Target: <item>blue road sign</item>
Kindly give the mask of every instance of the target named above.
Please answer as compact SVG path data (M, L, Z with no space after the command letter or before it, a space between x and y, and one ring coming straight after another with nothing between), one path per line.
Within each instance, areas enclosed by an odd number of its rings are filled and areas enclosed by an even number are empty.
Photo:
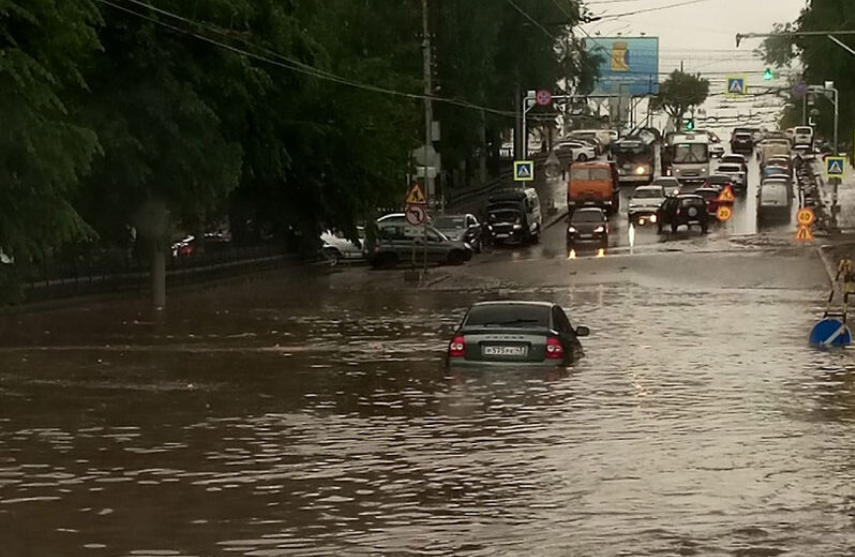
M739 76L727 76L727 85L726 94L729 96L742 96L747 94L747 90L745 82L745 77Z
M514 161L514 181L529 182L534 180L534 165L533 161Z
M826 348L833 347L844 347L851 344L852 338L850 330L840 320L827 318L817 323L811 331L809 343L813 346Z
M826 157L826 171L825 173L827 178L840 178L844 176L845 161L845 157Z

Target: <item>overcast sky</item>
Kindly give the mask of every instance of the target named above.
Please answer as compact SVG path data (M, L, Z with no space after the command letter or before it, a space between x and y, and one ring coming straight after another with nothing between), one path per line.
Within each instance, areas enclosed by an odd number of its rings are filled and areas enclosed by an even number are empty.
M638 36L642 33L660 38L660 71L667 71L680 66L680 60L684 61L686 70L703 72L705 68L713 68L717 71L739 71L756 67L757 62L752 63L751 53L761 42L757 39L745 41L740 49L736 51L735 36L737 32L762 32L771 30L773 23L794 21L798 16L806 0L700 0L695 4L586 24L585 30L592 35L613 36L619 32L623 36ZM591 0L586 3L593 15L619 14L682 3L687 0Z

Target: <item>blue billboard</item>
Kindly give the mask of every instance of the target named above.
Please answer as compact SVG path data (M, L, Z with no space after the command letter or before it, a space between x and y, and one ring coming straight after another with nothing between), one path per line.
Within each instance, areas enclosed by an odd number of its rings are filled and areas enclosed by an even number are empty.
M657 94L659 90L659 42L657 37L590 37L585 40L586 50L591 57L599 57L599 77L594 93L624 96L628 95L635 96Z

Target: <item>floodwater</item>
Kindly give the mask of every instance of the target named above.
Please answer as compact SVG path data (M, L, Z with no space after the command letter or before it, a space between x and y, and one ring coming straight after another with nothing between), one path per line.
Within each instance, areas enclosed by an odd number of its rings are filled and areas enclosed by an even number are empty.
M804 290L765 288L702 291L617 284L496 292L473 289L409 293L395 283L387 290L327 289L326 279L305 282L273 281L232 286L175 299L164 322L150 322L130 307L95 306L26 315L4 325L0 358L0 541L3 556L328 556L335 555L576 556L660 555L817 556L852 555L855 551L855 364L847 353L815 353L804 345L820 294ZM448 336L467 303L500 296L553 299L568 308L573 323L592 326L585 360L565 371L498 369L446 374L440 360Z

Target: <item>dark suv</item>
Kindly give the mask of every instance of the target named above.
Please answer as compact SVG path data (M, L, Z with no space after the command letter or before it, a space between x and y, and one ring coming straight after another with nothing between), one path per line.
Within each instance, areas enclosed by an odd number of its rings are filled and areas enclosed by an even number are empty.
M746 154L750 155L753 151L754 147L754 142L751 133L745 132L740 132L738 133L734 133L731 140L731 152L738 154Z
M672 198L667 198L659 209L657 221L658 233L662 233L664 225L670 225L671 231L675 233L680 225L686 225L689 230L693 224L700 227L703 233L707 233L709 226L709 218L706 201L702 196L691 194L682 194Z

